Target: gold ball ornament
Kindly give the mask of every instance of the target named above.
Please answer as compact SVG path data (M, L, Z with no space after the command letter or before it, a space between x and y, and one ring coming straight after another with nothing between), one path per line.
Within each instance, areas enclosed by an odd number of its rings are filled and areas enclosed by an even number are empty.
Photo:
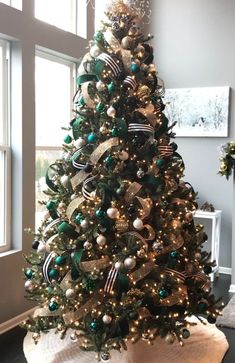
M165 342L168 344L173 344L175 340L175 336L173 334L169 333L168 333L165 338Z
M136 92L136 93L139 99L140 98L144 100L147 100L149 98L151 91L149 87L145 85L141 85L143 86L139 86Z

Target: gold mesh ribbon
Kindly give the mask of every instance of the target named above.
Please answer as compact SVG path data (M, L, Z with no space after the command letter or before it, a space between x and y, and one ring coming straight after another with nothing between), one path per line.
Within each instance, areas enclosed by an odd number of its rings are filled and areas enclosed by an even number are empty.
M131 52L130 50L126 50L122 48L120 43L118 39L114 36L112 32L109 29L105 31L104 36L105 39L115 53L120 52L125 69L129 71L131 65L132 57Z
M153 127L155 127L157 123L157 117L155 113L154 105L150 103L144 108L140 108L135 110L145 116Z
M141 219L144 219L149 216L151 211L152 205L152 200L150 198L146 198L144 199L140 197L136 196L138 197L136 197L137 199L141 205L143 210L141 215Z
M143 186L136 182L133 182L129 187L127 190L124 198L126 202L128 202L134 198L134 197L139 191L142 187Z
M174 250L176 250L180 248L184 245L184 240L182 236L181 235L177 236L176 236L173 234L170 235L170 240L172 241L171 245L168 246L163 248L163 249L158 252L154 252L153 255L153 256L157 257L170 252Z
M63 317L66 324L68 324L75 321L80 319L94 308L97 306L99 300L103 300L102 299L101 295L97 295L93 297L77 310L74 312L70 312L63 314Z
M70 220L74 212L85 200L85 199L82 195L82 197L75 198L75 199L71 201L71 202L68 206L66 212L67 216L69 219Z
M152 240L154 239L156 234L155 231L151 225L148 224L143 226L145 227L143 228L147 229L148 233L148 238L147 236L146 240Z
M84 271L88 272L94 271L92 270L97 269L98 270L107 268L110 264L110 260L108 256L105 256L105 257L98 260L96 260L81 262L80 264Z
M90 161L93 165L97 164L97 163L104 153L109 149L114 146L118 146L119 144L119 138L117 137L113 138L112 138L108 140L107 140L99 145L93 152L90 157Z
M187 298L188 296L187 289L185 285L180 285L176 290L175 288L172 292L172 295L164 299L161 299L160 305L163 306L169 306L178 305L182 305Z
M134 271L134 272L129 275L130 280L134 283L135 282L137 282L142 279L146 276L152 271L155 266L155 264L151 259L150 261L142 265L139 269Z
M67 290L70 287L71 283L72 280L70 271L68 272L67 273L62 280L60 284L60 288L63 290Z
M89 174L82 170L80 171L72 178L71 177L71 182L73 190L75 190L78 185L79 185L87 178Z

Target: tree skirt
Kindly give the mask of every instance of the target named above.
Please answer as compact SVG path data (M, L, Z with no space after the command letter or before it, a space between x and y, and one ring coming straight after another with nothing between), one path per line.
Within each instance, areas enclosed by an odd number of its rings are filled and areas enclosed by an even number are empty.
M190 328L191 334L190 338L184 341L184 347L181 347L177 341L173 345L169 345L162 339L158 337L152 347L143 341L133 344L128 344L128 351L124 351L120 353L116 351L112 351L112 357L108 363L180 363L184 362L191 363L206 363L210 362L217 363L221 363L224 356L229 346L224 334L213 325L208 324L206 325L200 323ZM28 363L96 363L95 353L87 352L82 352L79 348L77 343L70 340L70 332L67 333L65 339L61 340L57 334L54 334L54 330L42 335L37 345L34 344L31 332L26 335L23 346L25 356ZM199 321L194 318L194 321Z
M223 315L218 317L217 320L216 325L218 326L231 328L235 328L235 294L231 299L227 305L223 310Z

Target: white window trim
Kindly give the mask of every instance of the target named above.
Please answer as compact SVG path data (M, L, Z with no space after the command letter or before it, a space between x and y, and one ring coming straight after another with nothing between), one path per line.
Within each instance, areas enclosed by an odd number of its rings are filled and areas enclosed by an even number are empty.
M3 143L0 147L0 151L3 153L4 163L4 184L3 199L4 218L3 222L4 236L4 240L0 242L0 253L7 251L11 248L11 158L10 135L10 71L9 67L10 61L10 43L0 38L0 45L3 50L3 85L2 83L3 91Z

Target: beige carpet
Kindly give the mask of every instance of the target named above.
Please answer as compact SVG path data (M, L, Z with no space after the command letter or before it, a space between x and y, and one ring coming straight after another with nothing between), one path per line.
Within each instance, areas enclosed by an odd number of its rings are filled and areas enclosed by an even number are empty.
M146 342L141 341L133 345L129 343L128 350L121 353L114 351L112 353L112 357L109 363L190 363L221 363L224 356L228 348L228 344L224 334L213 325L208 324L206 326L199 323L198 325L191 328L191 337L186 341L183 348L176 342L170 346L163 340L158 338L153 346L149 346ZM36 347L29 332L24 339L24 353L28 363L96 363L95 353L81 352L77 343L70 341L70 335L69 333L63 341L53 331L42 336Z
M223 310L223 316L219 317L218 318L216 324L218 326L224 327L233 328L235 329L235 294L231 299L227 305Z

